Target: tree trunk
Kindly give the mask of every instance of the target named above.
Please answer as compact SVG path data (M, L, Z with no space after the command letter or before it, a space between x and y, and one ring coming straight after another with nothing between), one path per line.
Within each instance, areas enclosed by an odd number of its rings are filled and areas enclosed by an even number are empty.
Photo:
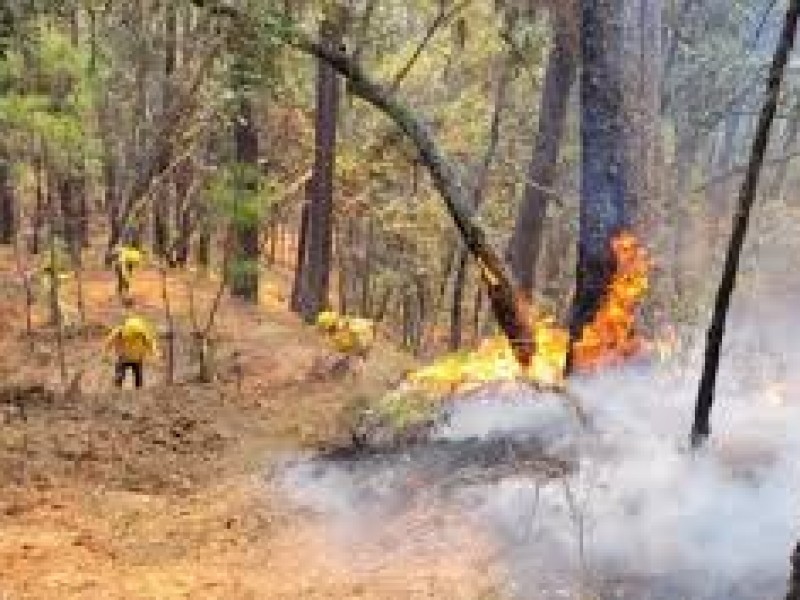
M458 350L461 346L462 342L463 316L463 302L466 280L468 261L469 255L466 249L462 248L459 253L458 262L456 270L456 274L453 285L453 291L451 309L449 347L450 350Z
M297 240L296 250L297 252L295 270L290 306L291 310L300 313L300 297L302 285L305 276L304 273L306 266L306 251L309 216L308 198L310 193L310 184L306 186L306 201L302 206L300 218L299 233Z
M625 178L628 221L646 231L657 226L661 215L661 182L660 178L662 157L661 130L661 76L662 56L661 47L663 0L632 0L624 3L623 64L622 82L625 113Z
M789 171L791 160L788 158L780 162L776 170L770 195L773 200L779 200L783 203L786 189L786 182ZM784 154L788 155L792 152L800 134L800 104L794 110L791 119L787 125L787 129L784 140L783 149Z
M260 223L251 215L243 216L235 214L233 227L234 231L234 258L233 262L234 274L231 284L231 294L254 304L258 301L259 285L259 256L260 252L259 237ZM239 110L234 121L234 138L236 154L237 170L244 165L256 171L258 160L258 136L251 101L245 94L239 100ZM258 192L258 182L254 172L244 172L244 181L237 182L236 194L245 193L248 202L253 202L252 196Z
M728 309L735 286L739 262L747 231L751 211L755 198L761 169L769 140L770 131L776 112L785 68L794 43L800 6L800 0L790 0L783 28L770 69L765 100L760 114L746 174L741 188L730 242L708 332L704 364L699 386L694 420L691 433L691 442L694 447L701 445L710 434L710 415L713 403L715 386Z
M786 598L786 600L800 600L800 543L798 543L791 557L791 572L789 582L789 586Z
M162 83L162 94L161 119L166 118L173 94L172 80L176 69L177 41L177 19L175 3L167 1L164 8L165 12L164 29L164 67ZM166 255L170 242L169 227L169 215L174 199L171 193L172 186L170 181L165 181L161 187L162 192L152 199L152 240L153 252L157 256L169 259ZM159 167L162 172L169 166L164 164ZM164 156L164 162L168 162L168 157Z
M362 317L370 317L372 312L372 280L375 234L373 216L368 216L366 220L366 231L364 235L364 262L362 272L360 311Z
M62 217L62 230L66 244L68 245L71 254L75 255L78 249L81 245L80 226L79 222L80 218L75 191L76 187L73 174L59 174L57 183Z
M176 202L175 221L176 240L174 250L174 261L177 266L184 266L188 263L189 251L193 229L193 222L192 215L195 208L195 199L191 193L192 168L189 159L183 161L176 170L175 183Z
M41 157L36 157L34 166L36 186L35 193L35 203L32 227L31 253L35 255L40 252L41 240L41 231L44 221L45 200L44 185L43 178L44 180L43 164Z
M573 343L580 338L584 326L591 322L604 296L615 267L610 241L629 223L626 212L626 186L624 174L624 117L621 64L622 52L623 0L581 0L583 66L581 78L581 124L582 158L578 253L576 272L576 291L571 311L570 336Z
M12 179L11 164L7 157L4 153L0 153L0 244L12 244L16 235L16 217L14 188Z
M317 80L317 97L315 127L315 158L311 186L306 258L298 301L300 313L307 322L313 322L319 312L325 309L328 304L331 264L333 216L333 185L335 162L336 130L340 87L337 72L327 63L319 60ZM330 49L338 46L339 34L330 22L322 22L320 29L320 37L324 45Z
M548 203L548 190L553 186L561 142L566 121L569 93L577 71L577 42L570 30L570 26L563 17L557 16L554 25L553 46L548 58L543 89L540 102L538 131L530 164L528 170L524 194L518 211L508 250L508 256L512 271L523 292L530 298L535 285L535 273L542 243L542 234Z

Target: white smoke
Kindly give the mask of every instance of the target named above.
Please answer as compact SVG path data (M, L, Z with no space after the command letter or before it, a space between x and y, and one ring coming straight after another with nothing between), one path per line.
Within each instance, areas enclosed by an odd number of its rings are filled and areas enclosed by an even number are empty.
M445 498L455 513L468 516L494 535L502 549L498 556L510 567L510 586L520 598L577 597L586 586L602 598L744 600L781 597L788 574L788 560L800 530L800 398L787 365L800 364L791 336L792 310L763 311L730 327L718 387L710 445L696 454L687 449L699 368L698 352L685 370L672 365L637 367L577 379L571 383L592 423L589 430L580 427L572 410L556 397L515 390L470 398L455 406L437 436L452 441L485 436L535 436L548 453L576 457L580 467L565 478L549 480L519 473L496 481L466 484ZM413 459L396 457L343 468L332 466L312 477L308 466L290 472L297 501L313 506L347 528L371 513L383 515L362 531L372 531L381 518L408 505L398 500L405 480L426 474L426 467Z

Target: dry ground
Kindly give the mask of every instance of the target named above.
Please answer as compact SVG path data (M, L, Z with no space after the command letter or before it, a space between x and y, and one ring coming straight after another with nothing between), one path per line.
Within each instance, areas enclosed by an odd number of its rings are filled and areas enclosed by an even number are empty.
M0 253L0 471L0 599L102 599L245 598L376 599L439 598L473 600L497 597L477 538L473 548L380 563L369 569L352 568L347 548L333 543L325 522L286 501L268 475L271 456L341 439L353 406L389 387L411 363L400 353L380 344L359 378L313 380L313 366L330 355L321 339L285 311L285 284L278 275L270 276L259 307L244 307L226 298L219 316L218 381L204 386L190 381L196 367L188 361L184 344L179 344L178 386L163 387L161 366L155 365L144 392L112 390L109 366L97 352L104 332L121 314L110 273L97 269L85 273L86 333L70 335L66 343L69 374L82 370L80 393L62 394L53 332L44 325L42 302L37 303L33 344L24 336L24 297L10 252ZM182 334L188 331L188 285L197 289L197 311L203 321L217 284L176 275L171 281L170 300ZM146 270L135 282L136 309L164 325L158 272ZM241 353L242 387L237 386L230 355ZM77 305L72 282L66 290L68 305Z

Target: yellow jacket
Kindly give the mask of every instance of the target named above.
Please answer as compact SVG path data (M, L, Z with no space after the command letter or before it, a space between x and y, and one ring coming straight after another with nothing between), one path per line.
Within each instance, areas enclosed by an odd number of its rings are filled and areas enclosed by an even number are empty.
M375 323L369 319L341 316L331 311L326 311L318 314L317 323L318 327L327 334L330 341L336 350L345 354L364 355L369 351L373 344L375 337Z
M151 356L157 355L157 347L155 335L150 327L143 319L136 317L130 317L121 325L114 328L107 337L105 343L105 348L114 350L120 360L133 362L141 362Z
M143 258L142 251L130 246L120 246L116 252L117 263L122 269L123 274L127 277L130 277L133 272L133 269L141 264Z

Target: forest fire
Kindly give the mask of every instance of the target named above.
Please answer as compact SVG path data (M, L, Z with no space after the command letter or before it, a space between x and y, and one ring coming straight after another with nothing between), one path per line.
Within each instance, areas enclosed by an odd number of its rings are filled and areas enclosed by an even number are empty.
M533 327L536 351L529 367L523 367L516 360L508 340L500 335L485 340L473 352L452 354L411 374L410 380L426 387L458 389L495 381L528 380L540 385L557 386L564 381L569 343L568 331L557 324L553 316L535 314ZM635 331L636 311L649 287L648 280L650 261L646 250L632 234L624 232L612 239L612 250L617 264L606 295L593 321L584 327L581 337L574 345L573 354L575 369L585 371L619 363L645 350L647 346Z

